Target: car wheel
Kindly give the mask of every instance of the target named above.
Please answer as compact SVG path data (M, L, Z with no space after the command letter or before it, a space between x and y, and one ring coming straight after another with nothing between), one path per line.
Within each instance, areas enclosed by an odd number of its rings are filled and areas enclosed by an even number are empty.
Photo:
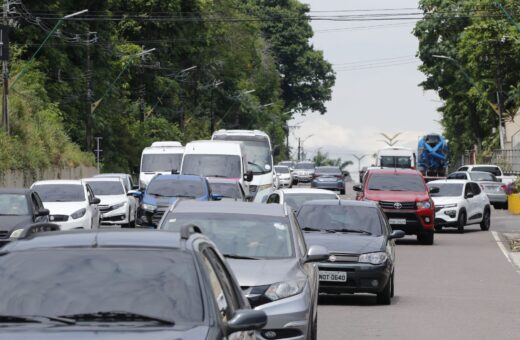
M481 230L485 231L489 230L490 226L490 212L489 208L486 208L484 212L484 215L482 220L480 224Z
M391 296L393 299L394 295L395 287L394 278L394 274L392 273L391 279L392 283L391 290Z
M381 305L390 305L391 303L392 289L393 282L392 277L390 277L387 283L381 292L377 294L377 303Z
M464 231L464 227L466 224L466 215L465 211L461 211L459 214L459 216L457 224L457 228L460 233L463 233Z
M431 231L425 231L417 235L417 239L421 244L426 245L433 245L434 241L434 234L433 230L429 230Z

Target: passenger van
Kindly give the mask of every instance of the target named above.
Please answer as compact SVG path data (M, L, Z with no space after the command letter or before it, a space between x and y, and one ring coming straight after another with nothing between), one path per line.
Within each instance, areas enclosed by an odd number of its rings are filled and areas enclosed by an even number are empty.
M410 148L394 146L385 148L379 150L377 154L377 167L398 168L407 168L416 169L416 155L414 151Z
M243 142L208 140L190 142L186 145L181 168L181 175L197 175L210 178L226 178L238 180L242 185L247 195L249 195L249 183L253 178L253 173L248 168L248 164L245 152Z
M143 150L141 160L139 180L139 185L140 189L144 189L155 175L160 174L169 174L180 171L182 159L184 152L184 148L180 142L174 141L158 141L160 142L155 142L149 147L147 147Z

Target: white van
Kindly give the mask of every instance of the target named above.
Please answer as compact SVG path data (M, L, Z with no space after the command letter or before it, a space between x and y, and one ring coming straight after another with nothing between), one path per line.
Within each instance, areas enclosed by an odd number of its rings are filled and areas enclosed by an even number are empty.
M244 145L240 142L228 141L205 140L191 142L186 145L181 168L181 175L197 175L212 178L226 178L238 180L242 185L247 194L249 194L249 184L252 180L253 176L252 172L247 170L248 166Z
M153 177L158 174L170 174L176 171L180 171L181 164L184 151L184 148L180 142L164 141L155 142L149 147L147 147L143 150L141 160L139 180L139 186L142 190L147 186Z
M378 151L377 156L376 167L401 168L409 168L416 169L416 155L414 151L410 148L395 146L381 149Z

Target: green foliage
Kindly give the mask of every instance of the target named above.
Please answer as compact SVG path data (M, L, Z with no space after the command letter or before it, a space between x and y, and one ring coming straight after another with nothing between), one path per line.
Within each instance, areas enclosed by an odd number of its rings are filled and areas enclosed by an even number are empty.
M420 41L418 55L424 63L419 68L426 76L426 80L421 84L425 90L436 90L445 103L440 109L445 135L449 139L453 160L457 159L475 143L485 154L499 147L498 129L499 121L497 111L497 93L500 94L505 121L512 120L520 108L520 48L518 31L496 5L495 0L420 0L420 7L425 11L425 18L417 23L414 33ZM516 0L501 0L502 5L516 18L520 18L520 3ZM440 55L451 59L434 57Z
M327 152L323 152L319 148L316 154L313 158L313 162L318 166L336 166L340 168L342 170L346 167L353 164L353 162L349 160L350 161L344 161L340 158L334 159L329 158L329 154Z

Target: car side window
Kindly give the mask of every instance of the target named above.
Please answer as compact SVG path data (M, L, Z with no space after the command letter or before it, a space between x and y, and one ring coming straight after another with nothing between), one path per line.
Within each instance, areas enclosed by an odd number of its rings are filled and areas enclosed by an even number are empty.
M301 227L294 213L291 213L292 215L291 219L293 220L296 229L295 232L295 237L297 242L297 246L298 246L300 250L301 256L305 256L308 252L306 243L302 232Z
M32 194L35 201L37 205L38 209L38 211L42 209L44 209L43 203L42 202L38 194L34 192L33 194Z
M280 202L279 195L277 194L271 194L268 199L267 202L267 204L275 203L279 203Z
M467 183L465 187L465 195L466 197L469 193L473 193L471 185L471 183Z
M481 192L481 190L478 184L476 183L470 183L471 187L472 187L472 191L475 196L480 194Z
M218 277L218 275L210 260L206 251L202 255L202 263L210 281L211 289L219 310L220 316L224 322L231 318L229 303L225 293L224 288Z
M37 214L40 209L40 207L36 198L35 193L31 194L31 200L32 210L33 214Z

